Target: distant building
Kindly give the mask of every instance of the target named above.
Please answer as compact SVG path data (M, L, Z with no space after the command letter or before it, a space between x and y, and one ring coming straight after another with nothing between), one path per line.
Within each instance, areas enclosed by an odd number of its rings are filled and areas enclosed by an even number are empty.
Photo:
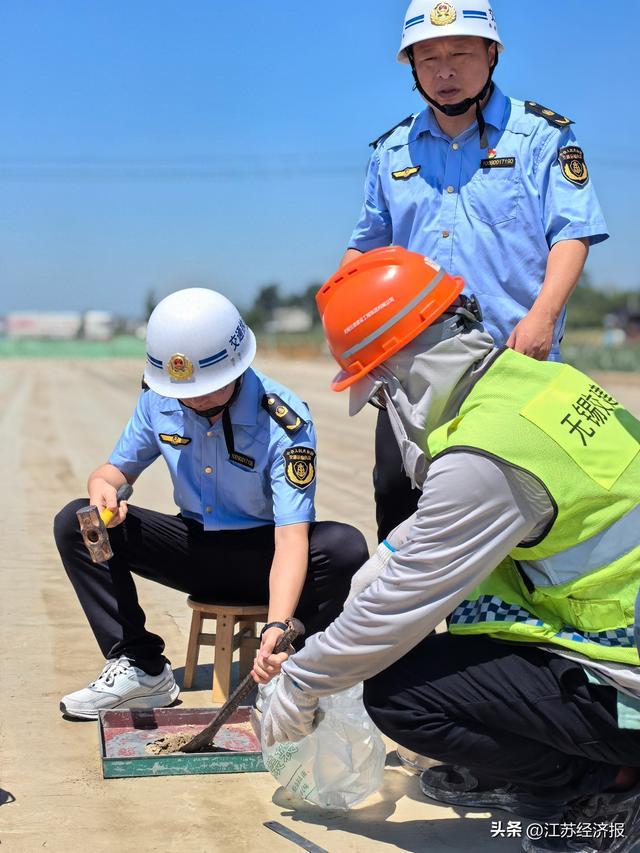
M45 311L26 311L9 313L4 320L4 333L8 338L16 340L69 340L79 338L97 341L108 341L113 337L116 324L115 316L107 311L90 310L83 314L79 312Z
M77 338L81 332L82 324L82 314L78 312L56 312L27 311L23 312L13 312L6 315L5 322L5 333L8 338L15 339L66 340Z
M111 340L114 334L115 322L115 318L110 312L94 310L90 310L84 314L82 332L83 330L83 337L88 340L105 341Z
M295 307L280 307L274 309L269 320L265 324L265 331L271 333L302 333L307 332L313 327L313 319L309 312L301 308Z

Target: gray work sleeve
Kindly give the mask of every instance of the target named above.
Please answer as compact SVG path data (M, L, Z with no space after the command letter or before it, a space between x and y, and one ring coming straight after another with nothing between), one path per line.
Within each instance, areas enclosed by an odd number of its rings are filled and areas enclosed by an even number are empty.
M304 689L318 696L338 692L375 675L402 657L436 627L504 558L518 544L531 538L547 523L552 513L551 504L543 487L532 477L503 464L472 453L455 452L431 463L413 525L405 542L391 557L380 575L353 599L326 631L310 637L303 648L283 665L283 670Z

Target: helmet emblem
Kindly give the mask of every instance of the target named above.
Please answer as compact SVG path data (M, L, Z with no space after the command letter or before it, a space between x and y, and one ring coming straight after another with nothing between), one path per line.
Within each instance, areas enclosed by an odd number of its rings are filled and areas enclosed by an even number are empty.
M443 2L437 4L430 13L430 21L435 26L441 26L451 24L456 20L457 14L455 9L449 3Z
M172 379L179 382L188 380L193 374L193 365L190 359L183 354L177 353L172 355L167 364L167 371Z

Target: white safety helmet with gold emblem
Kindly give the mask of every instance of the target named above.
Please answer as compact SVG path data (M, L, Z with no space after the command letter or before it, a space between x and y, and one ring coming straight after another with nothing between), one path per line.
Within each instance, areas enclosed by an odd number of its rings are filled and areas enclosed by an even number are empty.
M497 43L499 52L505 49L499 36L494 15L488 0L464 0L464 2L443 2L435 3L431 0L413 0L410 4L405 17L400 50L397 56L399 63L410 64L407 49L421 41L448 36L472 36L489 39Z
M237 308L223 294L204 288L188 288L170 294L157 305L149 319L146 337L147 360L143 379L152 390L164 396L174 398L188 398L206 395L223 387L237 378L251 365L256 353L255 335L245 324Z

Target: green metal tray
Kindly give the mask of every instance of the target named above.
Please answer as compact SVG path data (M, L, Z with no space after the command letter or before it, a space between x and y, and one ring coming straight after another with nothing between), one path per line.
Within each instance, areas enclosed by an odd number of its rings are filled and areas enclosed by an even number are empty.
M259 742L250 725L250 706L240 706L214 739L214 745L219 751L192 754L178 752L165 755L152 755L145 753L145 745L165 735L186 732L196 734L211 721L215 709L208 708L186 709L181 708L108 710L99 712L99 731L103 778L230 773L265 771Z

